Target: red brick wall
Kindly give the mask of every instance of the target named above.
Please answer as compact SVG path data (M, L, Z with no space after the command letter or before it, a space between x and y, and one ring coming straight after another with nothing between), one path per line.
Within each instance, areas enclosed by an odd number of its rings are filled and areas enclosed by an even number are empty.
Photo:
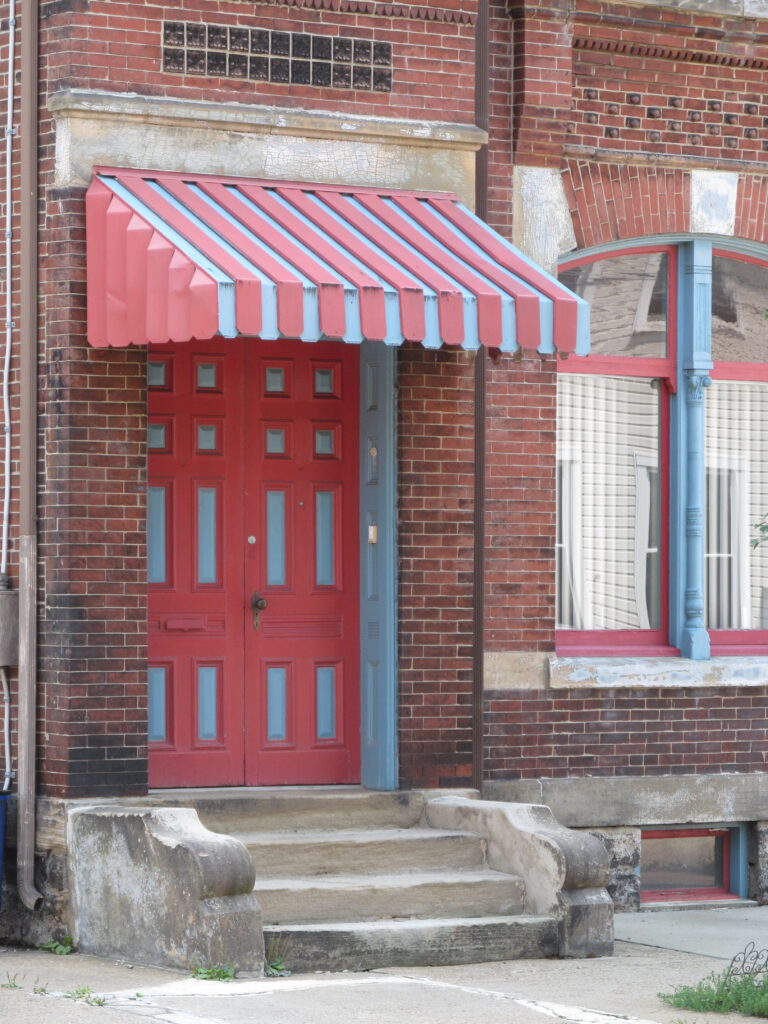
M487 651L547 651L554 646L554 558L556 505L555 472L555 360L529 356L518 362L503 354L497 364L489 363L487 404L486 561L486 607L485 646Z
M486 701L486 773L489 778L545 778L765 771L768 745L768 709L764 690L729 688L708 689L634 689L603 692L571 690L541 692L525 690L488 693Z
M764 242L768 240L768 178L764 175L746 174L741 176L739 192L737 196L735 233L737 237Z
M566 143L609 154L641 151L645 153L698 160L761 160L768 145L765 117L768 112L764 82L768 56L768 43L761 24L745 19L726 19L692 10L584 2L580 4L574 29L573 106Z
M512 100L515 163L537 166L559 166L572 97L572 42L571 5L568 0L528 0L523 3L511 3L509 9L514 19L514 94Z
M400 773L403 786L465 786L473 768L471 759L473 491L473 356L458 351L428 351L417 345L407 345L399 352L398 371L399 403L399 460L398 464L399 550Z
M309 4L245 3L240 0L193 0L182 5L157 3L153 0L74 0L65 6L54 3L47 23L51 30L45 39L50 89L75 88L126 91L214 102L260 103L363 114L473 123L474 117L473 73L475 0L443 4L425 7L352 2L345 11L318 9ZM162 21L186 21L354 37L392 43L394 68L392 92L375 92L246 81L202 75L162 72ZM385 12L399 9L420 16L385 16Z
M39 634L41 764L39 777L41 793L73 796L141 793L146 785L145 360L144 350L90 350L85 343L84 189L48 190L47 221L52 226L42 237L41 293L45 311L44 353L45 373L41 380L42 483L39 541L43 601Z
M513 185L512 121L511 117L513 85L512 23L503 0L490 3L489 34L489 66L490 72L489 95L488 198L488 221L497 230L509 237L512 233Z

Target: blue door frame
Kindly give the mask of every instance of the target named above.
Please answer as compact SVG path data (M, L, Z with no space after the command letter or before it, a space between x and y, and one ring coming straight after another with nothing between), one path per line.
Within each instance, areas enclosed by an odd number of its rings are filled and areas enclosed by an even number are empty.
M360 375L360 528L361 768L361 784L369 789L392 790L398 786L397 732L397 525L396 490L397 436L396 405L396 349L379 342L363 342L361 346Z

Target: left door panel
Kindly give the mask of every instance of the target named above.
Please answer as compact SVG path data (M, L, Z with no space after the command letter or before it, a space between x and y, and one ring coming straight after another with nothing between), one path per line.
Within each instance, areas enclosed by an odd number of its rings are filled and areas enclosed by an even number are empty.
M244 379L242 344L221 342L156 347L150 350L148 372L148 551L149 603L148 630L151 655L148 674L151 787L242 785L244 778L243 697L243 563L241 547L231 539L243 536L243 463L242 412Z

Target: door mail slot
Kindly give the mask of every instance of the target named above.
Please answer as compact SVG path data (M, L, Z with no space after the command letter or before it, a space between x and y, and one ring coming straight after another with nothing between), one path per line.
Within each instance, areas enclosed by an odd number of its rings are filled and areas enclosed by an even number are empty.
M165 619L165 629L168 631L181 631L185 632L194 631L204 631L206 628L206 620L205 616L199 615L192 615L188 616L170 616Z

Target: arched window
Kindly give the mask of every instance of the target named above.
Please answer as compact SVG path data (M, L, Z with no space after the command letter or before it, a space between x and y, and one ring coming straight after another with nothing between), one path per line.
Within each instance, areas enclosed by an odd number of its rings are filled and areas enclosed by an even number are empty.
M573 257L561 266L561 280L591 303L591 354L559 363L558 408L557 648L563 654L684 654L706 658L710 644L714 653L768 653L768 544L760 545L758 526L768 507L768 257L715 248L699 240L680 244L648 245Z

